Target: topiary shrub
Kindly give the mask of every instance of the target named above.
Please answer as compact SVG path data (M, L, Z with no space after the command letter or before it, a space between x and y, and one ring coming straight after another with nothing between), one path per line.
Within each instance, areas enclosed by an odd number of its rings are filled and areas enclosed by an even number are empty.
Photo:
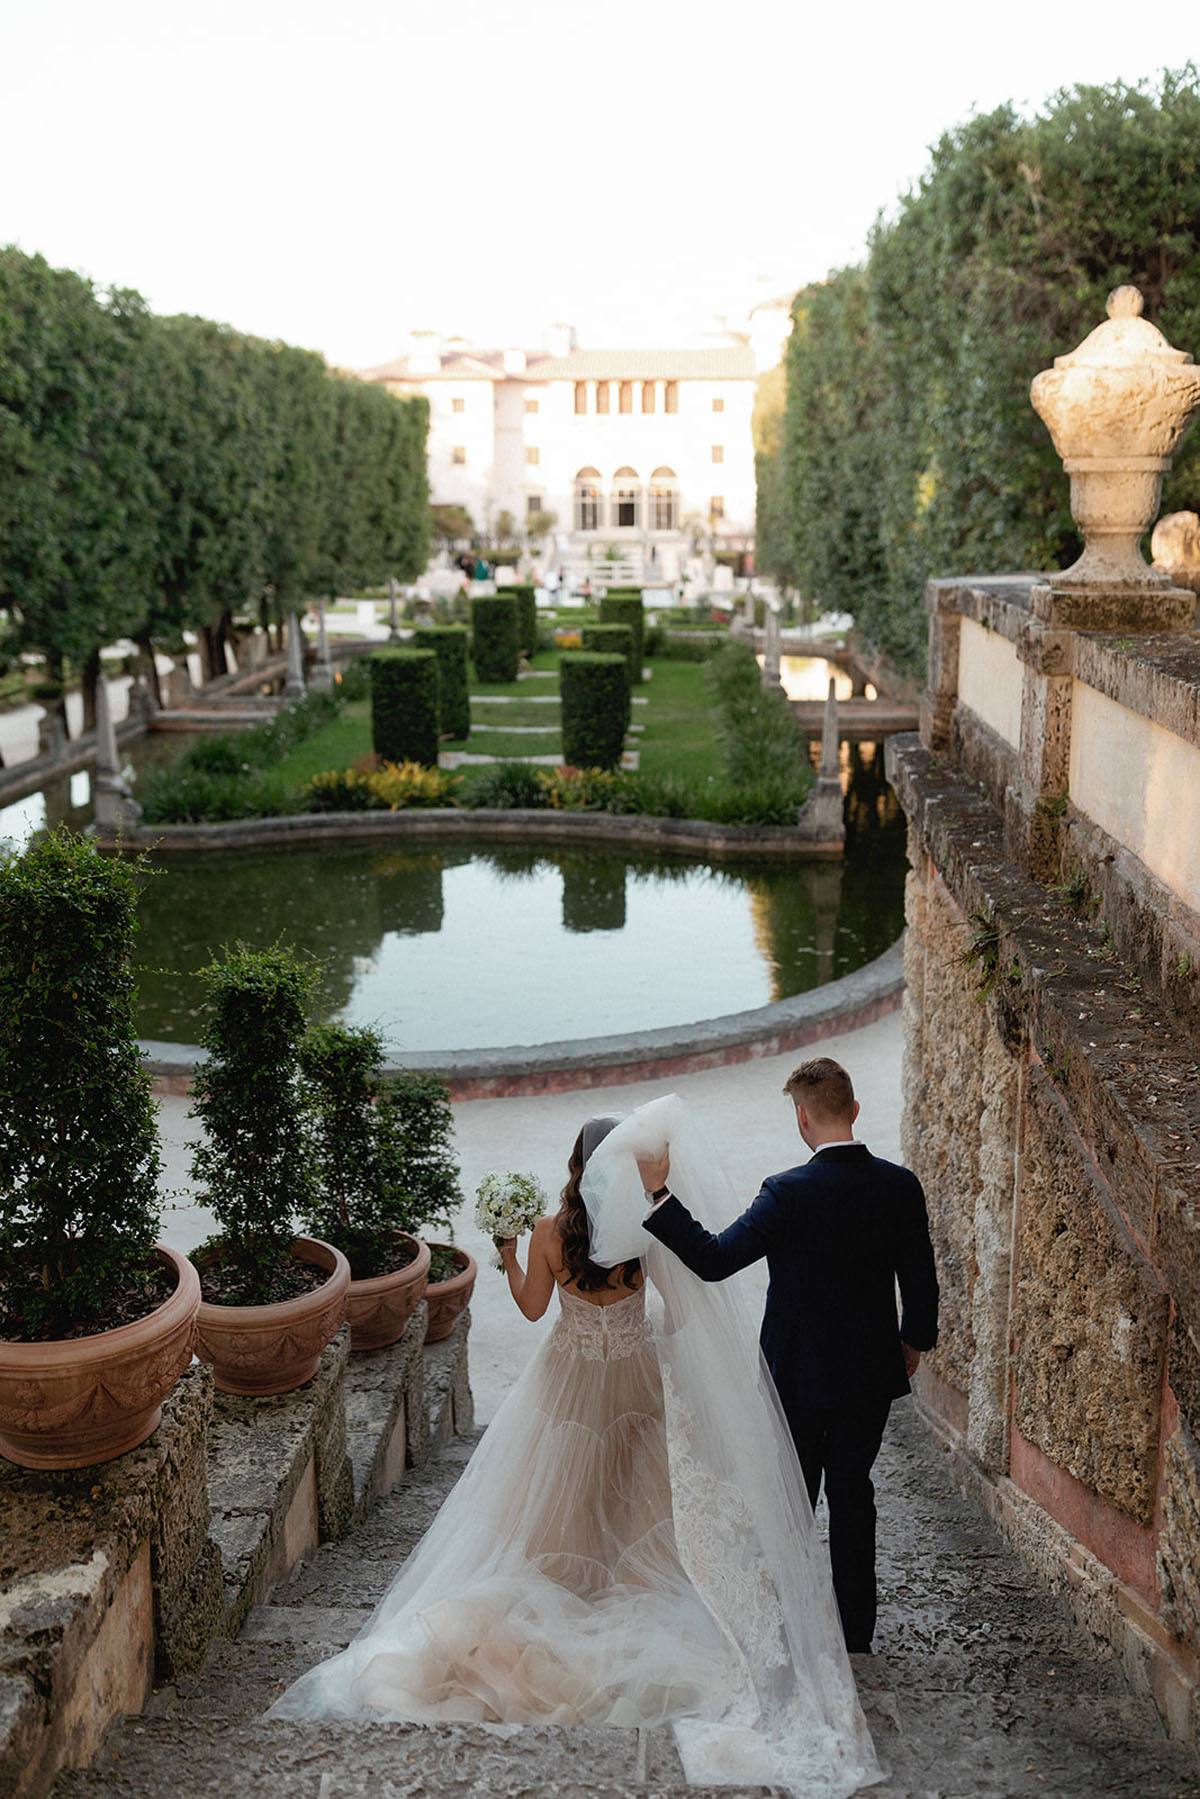
M563 756L565 764L575 767L613 769L619 764L630 716L630 698L627 661L624 656L581 651L564 653L560 661L560 684Z
M453 739L467 739L471 726L468 672L468 633L463 626L436 627L422 626L413 631L411 644L414 649L434 651L438 659L439 689L439 732Z
M342 1250L350 1263L352 1279L368 1278L396 1266L396 1233L420 1234L430 1226L445 1231L458 1198L458 1167L452 1160L448 1093L438 1079L404 1074L390 1079L383 1074L383 1043L377 1031L327 1023L310 1029L299 1052L305 1095L310 1114L317 1181L314 1196L302 1219L310 1233Z
M627 624L585 624L581 629L581 646L584 651L619 654L626 659L631 686L640 671L640 663L635 664L636 651L633 632Z
M475 597L471 603L472 639L472 657L477 677L482 682L509 684L516 679L520 657L520 649L517 602L509 589L493 595Z
M437 655L430 649L391 649L375 653L371 659L371 705L373 750L381 759L398 763L413 761L432 767L437 764L439 729L439 684Z
M600 623L606 625L625 625L632 631L634 643L631 678L635 684L642 680L645 645L645 611L640 591L624 592L610 590L599 602Z
M220 1231L190 1255L200 1270L206 1298L229 1304L269 1303L302 1290L304 1276L288 1251L295 1234L293 1218L310 1210L315 1190L305 1114L298 1087L300 1049L316 977L315 967L280 942L261 952L237 944L200 973L210 1009L200 1041L209 1054L195 1077L190 1115L200 1120L206 1135L193 1154L191 1173L216 1218Z
M141 864L102 856L90 840L60 828L18 852L0 855L0 1337L23 1341L51 1339L102 1328L124 1298L139 1302L136 1317L167 1296L154 1293L160 1159L154 1107L136 1039L131 958Z
M520 653L524 656L533 656L538 646L538 624L536 602L536 587L531 583L520 583L505 589L517 600L518 642Z

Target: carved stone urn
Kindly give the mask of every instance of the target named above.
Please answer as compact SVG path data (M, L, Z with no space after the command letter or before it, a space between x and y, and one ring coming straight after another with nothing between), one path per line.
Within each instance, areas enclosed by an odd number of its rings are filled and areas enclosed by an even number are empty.
M1169 588L1170 577L1151 570L1140 553L1140 540L1157 514L1163 477L1200 404L1200 371L1189 354L1172 347L1157 328L1141 317L1144 301L1137 287L1123 286L1109 294L1106 319L1074 351L1056 358L1053 369L1041 372L1031 384L1031 402L1045 423L1071 482L1070 510L1086 541L1083 555L1054 580L1054 586Z

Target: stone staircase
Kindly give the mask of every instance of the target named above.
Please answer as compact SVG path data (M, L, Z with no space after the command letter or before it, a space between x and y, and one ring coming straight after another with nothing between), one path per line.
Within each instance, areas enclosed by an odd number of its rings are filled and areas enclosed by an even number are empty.
M1101 1659L1088 1638L952 1483L911 1405L895 1409L880 1467L882 1652L855 1668L888 1780L870 1791L879 1799L975 1799L1049 1794L1084 1799L1115 1792L1153 1799L1200 1794L1196 1759L1188 1747L1168 1741L1152 1702L1132 1693L1115 1661ZM54 1799L158 1799L277 1799L517 1799L536 1794L541 1799L703 1799L703 1790L686 1786L670 1729L620 1730L263 1722L262 1712L295 1675L351 1640L464 1467L479 1433L457 1437L378 1504L346 1540L321 1547L244 1620L238 1639L219 1642L198 1678L159 1690L142 1716L124 1720L110 1733L93 1768L59 1775ZM713 1788L712 1799L763 1799L769 1788Z

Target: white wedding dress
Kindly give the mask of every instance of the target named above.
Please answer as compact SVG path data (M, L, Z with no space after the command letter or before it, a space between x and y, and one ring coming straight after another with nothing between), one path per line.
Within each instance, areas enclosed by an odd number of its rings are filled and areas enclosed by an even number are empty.
M583 1179L595 1260L610 1266L640 1254L647 1285L603 1306L560 1287L558 1320L486 1431L467 1469L359 1638L347 1650L306 1673L271 1707L271 1718L345 1717L486 1723L635 1726L671 1721L689 1781L710 1784L776 1782L807 1799L840 1799L881 1778L842 1641L828 1570L778 1401L732 1283L706 1287L640 1228L645 1206L634 1157L671 1145L672 1178L700 1216L722 1201L713 1158L676 1098L644 1106L615 1128L591 1156Z

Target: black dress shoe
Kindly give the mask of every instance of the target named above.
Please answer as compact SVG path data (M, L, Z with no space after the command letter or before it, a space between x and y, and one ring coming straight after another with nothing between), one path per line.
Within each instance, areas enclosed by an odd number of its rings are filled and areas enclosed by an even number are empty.
M872 1655L873 1651L870 1642L863 1644L851 1643L846 1644L847 1652L852 1655Z

